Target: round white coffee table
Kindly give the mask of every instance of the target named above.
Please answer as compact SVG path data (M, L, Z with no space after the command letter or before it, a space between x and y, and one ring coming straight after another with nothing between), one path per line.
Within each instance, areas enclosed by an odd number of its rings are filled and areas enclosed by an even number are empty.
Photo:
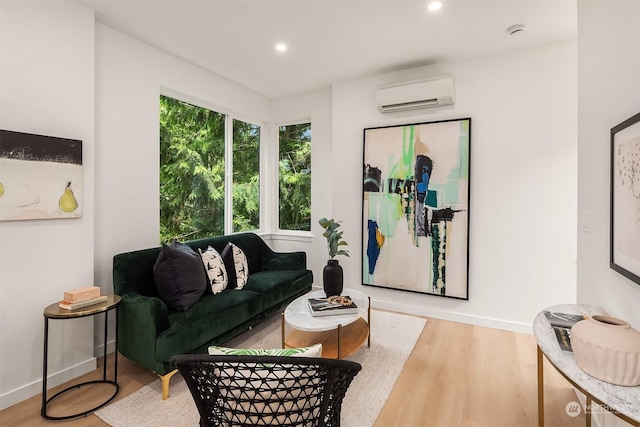
M322 357L341 359L356 352L366 342L370 348L370 297L355 289L345 288L341 295L350 297L358 307L358 312L354 314L340 314L318 317L313 316L308 304L308 298L325 298L324 290L316 290L301 296L288 305L282 315L282 348L289 348L307 347L319 343L323 345ZM290 326L290 331L286 334L286 326Z

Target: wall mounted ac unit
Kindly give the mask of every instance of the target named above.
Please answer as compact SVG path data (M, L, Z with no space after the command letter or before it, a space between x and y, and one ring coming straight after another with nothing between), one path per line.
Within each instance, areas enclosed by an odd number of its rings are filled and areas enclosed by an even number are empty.
M450 75L384 86L379 87L376 92L376 99L379 112L386 113L440 106L449 105L454 104L454 85L453 76Z

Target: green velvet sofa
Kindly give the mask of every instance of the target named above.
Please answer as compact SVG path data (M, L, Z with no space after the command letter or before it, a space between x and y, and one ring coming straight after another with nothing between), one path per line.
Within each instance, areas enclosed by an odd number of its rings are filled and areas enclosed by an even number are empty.
M296 298L310 291L313 281L312 272L306 268L306 254L302 252L281 253L272 251L260 237L252 232L183 242L196 251L206 250L209 245L221 253L228 242L235 244L245 253L249 270L248 280L242 290L226 289L219 294L206 293L187 311L171 312L160 298L154 280L154 265L162 248L156 247L115 255L113 259L113 279L114 293L123 298L118 313L118 350L124 356L157 373L162 380L162 399L168 398L170 377L177 372L168 361L174 355L192 353L206 353L208 346L222 344L279 311Z

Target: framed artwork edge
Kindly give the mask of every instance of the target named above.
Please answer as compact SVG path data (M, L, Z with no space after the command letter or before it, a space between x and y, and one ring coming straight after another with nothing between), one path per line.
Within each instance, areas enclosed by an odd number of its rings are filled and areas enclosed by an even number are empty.
M43 220L78 219L83 217L83 141L78 139L5 129L0 129L0 222Z
M405 123L376 126L367 127L363 129L363 175L362 188L363 196L361 217L363 222L361 231L362 235L361 241L362 245L361 249L362 259L361 281L363 286L368 286L383 289L397 290L416 294L432 296L463 301L469 301L469 290L470 226L471 180L471 138L472 132L471 128L472 120L471 116L456 118L419 122ZM372 283L368 283L365 277L367 273L365 264L367 255L367 245L366 236L367 232L366 203L366 170L369 165L367 163L367 132L386 129L414 127L426 125L436 125L446 123L458 123L466 127L466 135L464 135L466 143L465 149L466 163L466 195L463 200L466 212L466 217L464 225L465 240L464 255L464 278L463 285L464 295L448 294L450 295L414 289L409 289Z
M610 134L610 240L609 256L610 268L639 285L640 285L640 270L635 272L628 269L616 262L618 253L616 251L616 229L617 225L616 220L619 220L616 209L616 179L622 172L618 166L619 157L616 148L621 143L615 138L622 132L626 130L636 131L640 135L640 112L625 120L611 129ZM639 200L638 213L640 216L640 202ZM640 168L638 168L635 173L640 173ZM628 208L633 211L633 205ZM635 138L640 141L640 136ZM636 221L640 221L639 217ZM640 258L636 261L640 262ZM640 147L640 142L637 143Z
M388 287L377 285L364 283L364 279L362 285L374 288L383 289L387 289L395 291L409 292L409 293L440 298L445 298L462 301L469 301L468 284L467 280L467 292L465 297L454 296L450 295L441 295L439 294L422 292L414 290L403 289Z

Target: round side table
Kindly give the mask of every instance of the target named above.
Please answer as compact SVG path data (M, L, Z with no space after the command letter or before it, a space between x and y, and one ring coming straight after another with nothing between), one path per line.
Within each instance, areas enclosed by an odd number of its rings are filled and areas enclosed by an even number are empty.
M120 297L116 295L107 295L107 301L105 302L74 310L67 310L60 308L57 302L48 306L44 310L44 348L43 371L43 384L41 416L46 419L55 420L64 420L84 416L100 408L108 403L115 397L119 390L119 386L117 382L117 342L118 338L117 329L117 309L121 301ZM51 397L47 399L48 338L49 333L48 328L50 319L66 320L97 315L101 313L105 313L104 340L103 367L103 376L101 380L89 381L74 385L60 391ZM47 414L47 405L53 400L64 393L83 386L96 383L104 383L113 385L115 389L112 395L105 400L104 402L93 408L80 413L63 416L51 416ZM107 380L107 348L108 312L115 309L116 311L116 328L114 360L114 375L113 380Z
M342 295L350 296L358 307L358 314L338 314L321 317L314 317L311 313L308 303L308 298L322 298L326 296L324 290L318 290L302 295L289 304L281 315L282 323L282 348L306 347L318 343L323 343L322 357L341 359L354 353L366 343L370 348L370 327L371 317L370 312L371 308L370 297L355 289L346 288L342 290ZM285 324L294 329L289 334L285 334Z

